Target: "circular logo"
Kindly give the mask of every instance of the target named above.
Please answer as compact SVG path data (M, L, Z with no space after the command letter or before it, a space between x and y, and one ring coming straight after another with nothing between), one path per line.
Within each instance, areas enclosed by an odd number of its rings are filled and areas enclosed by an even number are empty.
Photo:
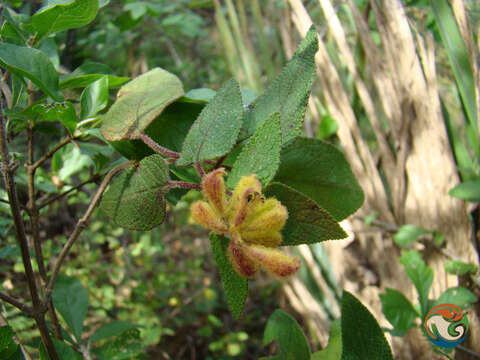
M431 309L425 319L424 326L427 333L427 336L431 342L438 346L446 348L454 347L460 343L465 339L468 329L468 320L462 310L458 305L450 304L440 304Z

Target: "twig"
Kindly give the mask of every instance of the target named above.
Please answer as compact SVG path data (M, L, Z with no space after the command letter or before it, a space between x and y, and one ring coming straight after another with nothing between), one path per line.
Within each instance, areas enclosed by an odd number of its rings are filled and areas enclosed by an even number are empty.
M32 316L32 310L29 306L14 298L2 292L0 292L0 299L16 307L24 312L29 316Z
M205 173L203 169L199 163L197 163L199 162L195 163L195 168L200 177L202 177L206 174Z
M138 138L138 139L143 141L149 147L156 152L164 155L171 158L177 159L180 157L180 153L173 151L162 146L158 144L146 134L141 134Z
M108 184L115 174L121 170L126 168L131 165L131 162L127 162L119 165L112 169L105 177L98 189L93 199L84 215L77 223L75 228L61 251L57 260L54 266L53 271L48 283L46 290L46 300L50 299L51 294L53 290L54 284L60 270L60 268L65 260L68 253L83 230L87 227L87 223Z
M456 349L462 350L461 351L465 352L474 357L480 359L480 354L467 348L462 345L458 345L457 344Z
M32 300L33 316L41 335L42 341L49 356L53 360L59 360L47 327L44 316L45 308L41 302L36 284L29 251L27 239L14 181L13 176L8 148L3 112L3 107L0 101L0 151L2 158L2 173L10 204L10 208L15 226L16 238L19 245L30 295Z
M58 143L38 160L30 166L33 168L33 172L34 171L39 167L47 160L51 157L60 149L71 141L73 139L69 136L68 136L62 140Z
M51 198L46 200L39 205L38 208L39 210L46 206L47 206L63 197L76 190L77 190L85 185L89 183L94 182L101 178L101 175L97 174L96 174L89 179L75 186L70 189L58 194Z

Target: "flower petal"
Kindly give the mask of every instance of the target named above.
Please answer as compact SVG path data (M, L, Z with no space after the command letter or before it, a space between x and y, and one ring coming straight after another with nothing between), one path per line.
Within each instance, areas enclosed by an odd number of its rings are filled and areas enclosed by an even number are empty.
M202 187L204 195L210 202L219 215L223 215L226 208L227 201L226 200L226 191L223 176L227 174L223 168L219 168L207 174L203 178L202 183Z
M300 267L300 262L298 258L292 258L280 250L269 248L259 245L243 245L242 248L244 252L253 262L273 275L280 278L285 278L294 274Z
M229 246L228 251L228 256L231 262L233 267L238 274L246 278L253 278L258 272L258 266L250 259L246 256L241 245L236 241L232 239Z
M226 225L216 213L210 204L204 201L197 201L192 204L190 208L191 214L194 220L201 226L205 228L209 229L218 234L222 234L227 233L228 229Z
M227 217L231 226L236 227L243 222L247 215L250 202L259 197L263 197L261 194L261 184L258 180L255 174L242 177L236 187L232 196L227 212Z
M280 202L274 198L270 198L262 201L257 201L249 210L247 216L237 229L242 233L242 238L246 238L243 234L247 232L252 233L253 237L256 232L258 237L265 237L265 235L274 231L278 231L282 229L288 217L288 212L285 206L282 206Z
M242 239L249 245L253 245L255 244L273 248L278 247L282 242L282 236L280 231L258 232L242 232L241 235Z

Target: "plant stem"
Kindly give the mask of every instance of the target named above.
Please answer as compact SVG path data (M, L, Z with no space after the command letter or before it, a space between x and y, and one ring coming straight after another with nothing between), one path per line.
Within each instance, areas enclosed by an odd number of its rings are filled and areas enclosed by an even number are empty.
M32 310L29 306L14 298L2 292L0 292L0 299L16 307L26 313L27 315L32 316Z
M54 266L53 271L46 289L46 300L50 299L53 288L61 267L67 256L69 251L76 241L83 230L87 227L87 223L108 184L115 174L121 170L126 168L131 165L131 162L126 162L117 166L108 172L98 189L93 199L82 218L78 220L75 228L61 251L57 260Z
M70 136L68 136L62 140L58 143L38 160L30 166L33 168L33 172L34 171L39 167L48 159L54 155L58 150L67 144L72 140Z
M142 134L137 138L143 141L149 147L156 152L164 155L171 158L177 159L180 157L180 153L173 151L162 146L158 144L146 134Z
M199 184L186 182L180 181L170 181L169 183L169 187L170 189L175 188L193 189L197 190L201 190L201 185Z
M100 179L101 175L97 174L73 187L72 188L54 196L49 199L47 199L38 206L38 209L42 209L43 207L47 206L63 197L76 190L77 190L85 185L96 181Z
M5 187L7 192L16 233L16 237L20 248L29 290L32 301L33 315L40 333L42 341L49 356L53 360L58 360L58 356L46 325L44 317L45 309L40 299L36 284L28 247L28 244L18 199L15 184L13 179L13 175L7 143L7 139L3 111L1 107L0 120L0 151L2 158L2 174L4 179Z

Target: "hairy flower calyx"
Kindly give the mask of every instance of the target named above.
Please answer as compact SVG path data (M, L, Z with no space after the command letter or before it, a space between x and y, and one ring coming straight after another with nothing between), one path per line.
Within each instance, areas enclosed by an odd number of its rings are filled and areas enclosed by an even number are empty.
M300 266L299 258L293 258L278 249L282 241L281 230L285 224L288 216L287 208L274 198L265 198L261 191L261 185L255 174L242 177L234 190L232 195L228 195L223 178L226 174L224 168L219 168L205 175L202 181L202 189L204 197L207 201L197 201L191 205L191 213L194 220L200 225L220 235L230 235L231 239L228 251L228 256L234 269L242 276L249 278L255 277L260 267L278 278L285 278L296 272Z

